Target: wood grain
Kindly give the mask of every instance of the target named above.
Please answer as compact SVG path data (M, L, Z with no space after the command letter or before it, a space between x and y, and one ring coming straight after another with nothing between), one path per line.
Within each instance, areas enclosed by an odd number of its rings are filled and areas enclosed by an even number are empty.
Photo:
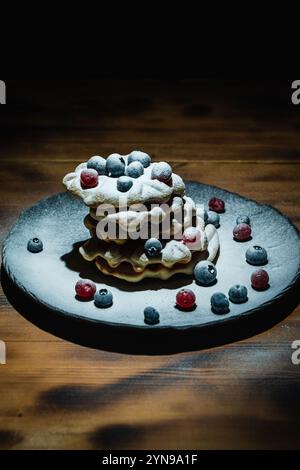
M207 350L162 356L129 355L86 348L63 340L37 328L13 309L0 290L0 338L7 344L7 365L0 365L0 449L140 449L291 448L300 448L299 421L300 367L291 363L291 342L300 338L299 306L291 315L271 329L242 341ZM272 204L285 213L300 227L299 197L300 155L300 109L290 103L289 82L268 83L227 81L92 81L39 81L20 84L13 82L6 84L15 103L0 109L0 236L2 240L22 209L42 198L62 190L61 181L64 174L92 154L106 155L115 151L123 153L139 147L152 154L155 160L168 160L183 177L223 187L259 201Z

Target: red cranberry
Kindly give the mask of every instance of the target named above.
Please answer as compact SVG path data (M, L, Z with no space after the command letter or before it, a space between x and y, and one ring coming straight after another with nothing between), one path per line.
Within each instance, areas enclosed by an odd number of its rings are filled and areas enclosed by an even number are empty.
M186 229L183 234L182 242L189 248L197 247L199 245L201 238L201 232L195 227L190 227Z
M194 292L189 289L182 289L177 293L176 298L176 305L180 308L184 310L186 310L190 309L195 305L196 299Z
M93 299L96 292L96 287L94 283L88 280L81 280L76 283L75 289L77 296L83 299Z
M268 285L269 281L269 277L268 272L262 269L259 269L252 273L251 277L251 281L252 287L253 287L258 290L262 290L266 288Z
M252 231L250 226L249 225L244 223L240 223L234 228L233 233L234 239L238 240L239 241L244 241L249 239Z
M196 241L197 237L201 236L200 235L200 232L194 227L190 227L186 229L183 234L183 242L192 243Z
M210 210L215 211L213 212L221 213L225 211L225 202L218 198L214 197L210 199L208 205Z
M80 177L81 184L83 188L92 188L97 186L98 184L98 173L96 170L92 169L85 169L87 170L82 170Z

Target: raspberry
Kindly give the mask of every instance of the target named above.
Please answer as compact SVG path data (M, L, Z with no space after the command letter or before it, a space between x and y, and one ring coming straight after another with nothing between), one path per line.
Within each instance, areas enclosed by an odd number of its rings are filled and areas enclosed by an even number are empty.
M80 177L81 184L84 189L87 188L85 189L96 187L98 184L98 172L94 169L85 169L87 170L82 170Z
M221 213L225 211L225 205L224 201L218 198L214 197L210 199L208 205L210 210L219 213Z
M169 185L171 184L172 180L171 181L172 175L172 169L170 165L168 163L164 162L154 163L152 170L151 177L152 179L156 179Z
M199 247L200 242L201 238L201 233L197 228L193 227L189 227L184 231L182 241L188 248L193 249L198 249Z
M76 283L75 289L77 296L83 299L89 300L93 298L96 291L96 287L94 283L88 280L81 280Z
M240 223L234 228L233 232L233 236L235 240L240 241L244 241L249 239L252 231L250 226L249 225L244 223Z
M267 288L269 281L269 277L268 272L262 269L257 269L259 270L254 271L251 276L251 281L252 287L258 290L262 290Z
M176 305L183 310L188 310L195 306L196 298L194 292L189 289L182 289L177 293L176 298Z

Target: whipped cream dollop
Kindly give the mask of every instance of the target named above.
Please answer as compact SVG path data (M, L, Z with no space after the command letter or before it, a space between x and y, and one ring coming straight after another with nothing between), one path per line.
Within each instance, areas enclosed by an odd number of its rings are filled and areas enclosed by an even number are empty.
M152 169L156 163L152 163L146 168L144 168L144 173L137 178L132 179L133 183L132 187L125 193L120 192L117 188L117 182L118 178L105 175L99 175L98 180L98 185L93 188L86 189L82 187L80 176L82 171L87 169L87 162L78 165L74 172L67 174L63 179L63 183L69 192L81 198L87 206L95 208L103 203L110 204L115 207L123 207L138 203L152 203L150 202L160 203L167 202L172 196L183 196L185 192L185 186L181 177L172 172L172 178L169 185L157 179L151 179ZM121 155L127 166L129 155Z

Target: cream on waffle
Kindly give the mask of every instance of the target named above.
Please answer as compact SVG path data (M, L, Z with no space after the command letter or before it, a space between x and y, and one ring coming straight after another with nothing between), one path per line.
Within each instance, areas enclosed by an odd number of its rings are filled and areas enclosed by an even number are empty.
M182 178L174 173L172 175L172 184L168 185L156 179L151 178L152 169L155 163L144 169L144 174L134 179L132 187L125 193L121 193L117 188L117 178L104 175L99 175L98 184L95 188L83 189L81 184L80 177L81 171L87 169L87 163L82 163L76 167L75 171L66 175L63 179L63 183L71 193L81 198L87 206L96 208L101 204L106 203L116 207L127 207L133 204L158 203L163 203L168 201L172 196L177 195L182 196L185 191L185 186ZM121 156L127 165L128 155Z

